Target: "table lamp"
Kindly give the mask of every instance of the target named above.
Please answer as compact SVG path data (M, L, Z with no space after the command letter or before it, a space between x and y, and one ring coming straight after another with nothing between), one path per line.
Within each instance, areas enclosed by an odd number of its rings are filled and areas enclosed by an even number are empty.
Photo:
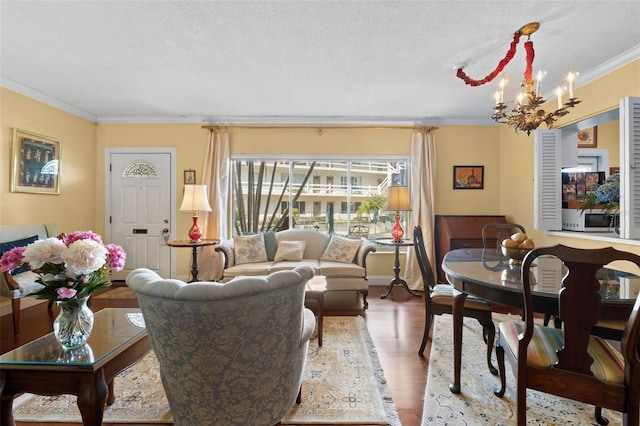
M184 185L184 194L180 211L193 212L193 224L189 231L188 235L192 243L201 242L202 233L198 226L198 220L199 212L204 211L212 211L208 201L207 190L207 185Z
M400 224L400 211L407 211L411 210L410 202L408 194L408 186L390 186L388 188L387 203L386 210L391 211L396 211L395 224L391 232L391 234L395 242L401 242L404 232Z

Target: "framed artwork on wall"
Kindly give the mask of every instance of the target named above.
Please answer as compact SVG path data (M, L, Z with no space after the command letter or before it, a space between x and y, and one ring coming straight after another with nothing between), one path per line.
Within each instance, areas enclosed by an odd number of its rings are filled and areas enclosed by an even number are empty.
M21 192L51 194L60 194L61 154L61 141L45 136L17 129L13 129L11 185L11 192Z
M195 170L189 169L188 170L184 170L184 184L188 184L191 185L196 184L196 174Z
M484 189L484 166L467 166L453 165L453 189Z
M579 130L577 135L578 143L579 148L597 148L597 125L583 130Z

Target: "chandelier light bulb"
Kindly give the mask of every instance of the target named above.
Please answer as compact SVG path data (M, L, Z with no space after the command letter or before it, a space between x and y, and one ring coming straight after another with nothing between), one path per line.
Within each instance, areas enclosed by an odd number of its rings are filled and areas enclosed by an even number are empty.
M574 98L574 84L575 76L573 73L569 72L567 78L569 85L569 98L572 99Z
M560 87L559 86L556 90L556 91L558 110L562 108L562 95L563 89Z

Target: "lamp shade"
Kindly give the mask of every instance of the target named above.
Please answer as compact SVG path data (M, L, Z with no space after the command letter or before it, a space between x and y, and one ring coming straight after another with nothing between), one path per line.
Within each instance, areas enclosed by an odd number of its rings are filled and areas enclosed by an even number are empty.
M387 203L386 210L391 211L407 211L411 210L411 208L407 186L390 186L388 188Z
M207 185L184 185L184 194L181 206L180 211L192 212L203 211L210 211L212 210L208 202Z

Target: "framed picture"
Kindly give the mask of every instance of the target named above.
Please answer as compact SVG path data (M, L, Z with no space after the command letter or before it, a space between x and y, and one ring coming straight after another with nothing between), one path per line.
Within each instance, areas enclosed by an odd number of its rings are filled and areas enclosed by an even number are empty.
M196 184L196 174L195 170L190 169L188 170L184 170L184 184Z
M51 194L60 194L61 152L62 141L45 136L17 129L13 130L11 186L11 192L21 192Z
M579 130L577 135L578 143L579 148L597 148L597 125L583 130Z
M453 166L453 189L483 189L484 185L484 166Z

